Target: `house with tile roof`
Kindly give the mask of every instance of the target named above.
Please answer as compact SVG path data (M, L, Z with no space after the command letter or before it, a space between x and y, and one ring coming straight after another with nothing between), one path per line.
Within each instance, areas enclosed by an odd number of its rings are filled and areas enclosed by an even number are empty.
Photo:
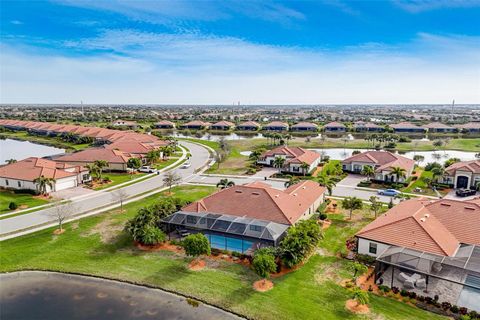
M295 124L290 127L290 130L294 132L314 132L318 131L318 125L315 124L310 122L302 122Z
M273 121L269 123L265 125L264 125L262 129L266 131L274 131L279 132L284 131L288 131L289 127L289 126L287 123L279 121Z
M212 130L218 130L227 131L233 129L235 126L235 124L231 122L227 121L220 121L211 125L210 128Z
M174 129L175 127L175 123L172 122L167 120L163 120L154 124L154 127L157 129Z
M131 121L119 119L115 120L111 123L111 126L116 127L123 127L131 129L136 129L140 126L134 121Z
M387 182L404 182L410 177L413 171L415 164L413 160L388 151L367 151L352 156L342 161L342 169L347 172L356 173L361 173L365 165L366 166L371 166L374 170L375 174L373 178L375 180ZM392 172L392 168L399 167L405 169L405 177L401 177L397 178Z
M64 155L54 159L57 162L68 163L68 164L85 166L93 163L97 160L103 160L107 161L108 167L104 169L107 171L127 171L127 163L129 159L135 156L132 154L115 149L111 149L107 147L97 147L93 148L90 148L80 151Z
M370 122L358 121L354 123L353 126L354 131L359 132L384 132L385 130L385 128L376 124Z
M75 187L83 183L91 180L88 170L82 166L78 165L73 165L61 163L54 161L35 157L31 157L6 165L0 166L0 188L16 190L38 190L38 185L34 182L39 177L51 178L55 180L52 187L47 186L47 193Z
M409 122L400 122L402 123L393 124L389 125L390 129L391 127L395 133L425 133L426 129L423 127L418 126L413 124Z
M300 174L304 174L309 173L315 169L320 162L321 158L320 154L314 151L298 147L281 146L265 152L261 156L257 163L263 165L270 166L274 166L274 162L276 157L284 158L285 160L284 166L281 169L281 171L287 173ZM301 167L303 163L307 163L309 167L305 173L302 168Z
M455 126L457 128L462 132L465 133L480 133L480 122L471 122L467 123Z
M258 248L266 246L277 246L284 236L289 227L301 220L310 218L324 200L325 188L312 181L307 180L291 186L285 190L280 190L261 182L256 182L244 185L237 185L224 189L184 207L178 212L164 219L163 223L169 233L176 231L193 233L200 232L206 235L213 248L240 252L249 254Z
M480 186L480 160L472 160L470 161L463 161L455 163L446 168L445 171L446 174L440 178L442 183L448 184L455 188L475 189Z
M208 129L210 125L210 123L198 120L194 120L183 124L179 127L182 129L188 129L197 130Z
M376 257L375 270L375 283L408 290L424 296L438 296L439 301L445 301L461 306L480 311L480 249L480 198L467 201L461 201L449 199L427 200L418 198L402 202L391 209L360 230L356 235L357 241L357 253Z
M347 128L343 123L335 122L331 122L326 124L323 126L323 131L326 132L346 132Z
M433 122L423 126L428 132L435 133L453 133L458 131L458 129L454 127L440 123L441 122Z
M238 125L237 125L236 129L240 131L256 131L260 129L261 127L262 126L258 123L254 121L245 121L247 122L243 122Z

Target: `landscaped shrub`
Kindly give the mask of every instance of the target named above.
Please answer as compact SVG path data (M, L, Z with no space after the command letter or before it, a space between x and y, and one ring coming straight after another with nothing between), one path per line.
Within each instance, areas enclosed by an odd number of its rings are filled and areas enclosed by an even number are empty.
M444 310L449 310L452 306L450 302L442 302L441 304L441 308Z
M417 295L417 300L421 302L424 302L425 301L425 297L420 295L418 297Z
M399 292L400 291L398 287L392 287L392 291L394 294L398 294Z
M473 310L468 313L471 319L475 319L480 318L480 314L479 314L475 311Z
M9 209L11 210L15 210L19 207L18 206L15 202L10 202L9 205Z
M363 254L358 254L356 257L357 260L362 263L368 265L373 265L375 263L376 259L375 257L369 255Z
M270 274L275 272L277 268L275 261L275 257L271 250L265 248L256 250L252 262L252 266L254 270L260 277L265 278L269 278Z
M459 307L456 305L452 305L450 309L450 311L452 311L454 313L458 313L459 311Z
M155 226L149 225L145 225L141 233L137 235L136 240L137 241L143 244L150 245L155 245L164 241L165 241L166 237L165 233L159 229Z
M403 288L400 292L400 294L403 298L404 297L408 296L408 291L404 289Z
M328 214L322 213L319 215L319 219L323 221L324 220L326 220L328 216L326 215Z
M414 292L408 292L409 297L413 299L415 299L417 296L418 295Z
M209 242L206 236L200 233L195 233L197 234L192 234L187 236L183 241L183 246L187 255L195 257L203 254L207 255L211 255L211 250Z
M466 315L461 315L459 319L462 320L471 320L472 318L470 316L465 314Z
M468 313L468 309L464 307L460 307L459 310L459 314L464 315L466 315Z
M291 268L304 260L314 248L315 248L322 237L321 229L317 222L309 219L301 221L296 225L288 229L287 234L280 244L282 253L281 257L283 264L289 268Z
M427 163L425 167L425 171L432 171L433 168L441 168L443 167L440 163L436 162L430 162L432 163Z
M379 290L380 290L386 293L390 292L391 291L390 287L389 287L385 285L380 285L378 286Z

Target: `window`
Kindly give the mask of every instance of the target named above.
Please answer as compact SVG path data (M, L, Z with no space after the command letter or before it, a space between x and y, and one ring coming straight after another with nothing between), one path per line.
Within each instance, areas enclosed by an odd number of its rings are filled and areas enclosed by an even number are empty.
M17 181L17 184L20 189L21 186L21 182L19 181Z
M9 185L9 181L7 179L5 181L7 187Z
M377 252L377 244L375 243L370 242L369 245L369 253L374 254L378 253Z
M186 222L189 224L196 224L197 222L197 221L196 217L192 216L187 216L186 218Z
M253 231L261 232L262 229L261 226L255 225L250 225L250 230Z

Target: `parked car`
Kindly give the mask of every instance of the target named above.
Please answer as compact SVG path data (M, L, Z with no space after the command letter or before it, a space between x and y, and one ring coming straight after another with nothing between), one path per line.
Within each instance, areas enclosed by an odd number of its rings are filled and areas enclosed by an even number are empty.
M463 197L472 196L476 194L476 190L468 189L459 189L457 190L456 191L456 195L460 197Z
M395 189L384 189L386 190L381 189L383 190L379 190L376 192L380 195L390 196L394 197L400 195L401 193L401 192Z
M138 169L139 172L150 173L155 173L157 170L156 169L149 166L143 166Z
M191 165L191 163L187 161L180 167L183 169L189 168Z

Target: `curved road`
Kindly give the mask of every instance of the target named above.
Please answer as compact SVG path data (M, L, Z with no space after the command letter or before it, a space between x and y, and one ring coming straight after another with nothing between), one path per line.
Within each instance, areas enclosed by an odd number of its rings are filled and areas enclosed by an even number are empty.
M0 220L0 240L27 233L27 229L32 232L42 226L48 226L56 222L53 208L47 208L34 212ZM114 199L112 192L99 191L92 194L76 199L72 199L73 207L76 210L74 220L93 213L100 213L99 209L107 210L112 204L118 206L118 201ZM208 163L210 156L208 150L201 146L193 143L181 141L181 145L189 149L192 156L190 158L191 166L186 169L173 169L182 179L183 182L190 180L196 176L195 171ZM164 186L163 178L165 177L165 172L158 175L121 188L130 198L158 189Z

